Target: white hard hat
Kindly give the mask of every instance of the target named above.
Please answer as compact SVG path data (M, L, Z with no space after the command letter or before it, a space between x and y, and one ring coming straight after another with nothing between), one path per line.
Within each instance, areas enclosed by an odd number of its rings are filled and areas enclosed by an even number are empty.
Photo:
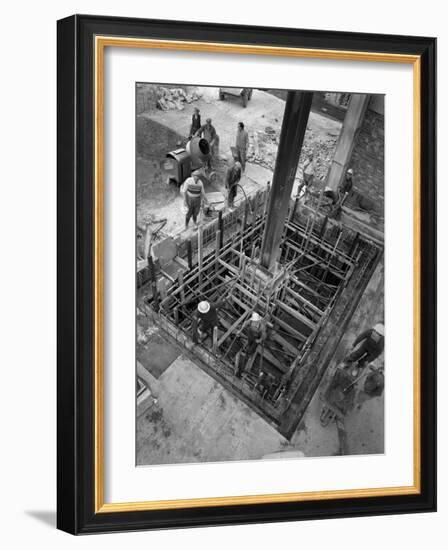
M260 321L261 319L260 315L257 312L253 312L251 316L251 321Z
M208 301L201 301L198 305L198 310L199 312L204 314L208 312L210 309L210 305Z
M352 175L353 175L353 170L354 169L350 168L347 170L347 174Z
M378 323L373 327L376 332L381 335L384 336L384 325L382 323Z

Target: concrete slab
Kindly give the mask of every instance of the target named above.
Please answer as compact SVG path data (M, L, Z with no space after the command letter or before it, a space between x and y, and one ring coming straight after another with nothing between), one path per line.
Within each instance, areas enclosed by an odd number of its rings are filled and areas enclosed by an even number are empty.
M159 378L165 371L180 355L180 350L167 342L158 334L152 334L145 346L137 345L137 358L142 365L156 378Z
M286 440L271 426L188 359L180 357L157 379L157 401L146 414L137 419L137 465L228 461L261 459L264 455L278 451L286 444Z

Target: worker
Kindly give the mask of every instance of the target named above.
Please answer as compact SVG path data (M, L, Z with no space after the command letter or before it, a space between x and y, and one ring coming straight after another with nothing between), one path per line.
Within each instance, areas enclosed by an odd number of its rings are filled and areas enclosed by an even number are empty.
M245 171L247 151L249 142L248 133L245 129L243 122L239 122L237 128L236 141L235 146L237 154L237 160L241 163L242 171L243 172Z
M190 140L200 128L201 126L201 121L200 110L196 107L195 106L194 111L192 118L190 129L189 138Z
M258 345L264 341L266 337L266 326L261 317L257 312L253 312L250 319L245 327L245 331L248 339L246 349L246 353L248 357L251 357L255 351Z
M335 191L330 187L326 185L324 192L323 191L323 196L331 200L332 201L332 205L336 205L339 200L339 193Z
M188 229L189 222L192 217L197 228L198 226L198 218L202 205L207 202L203 184L200 178L199 170L195 170L192 174L184 183L184 204L187 210L185 221L185 229Z
M344 180L341 183L340 187L340 191L343 197L344 197L348 196L351 192L353 188L353 169L349 168L346 172Z
M198 303L196 314L193 320L193 342L198 342L198 336L201 341L208 336L212 336L214 328L218 325L219 319L218 314L218 310L224 305L224 301L212 302L205 300Z
M314 154L310 154L306 160L303 167L303 178L304 184L306 188L312 185L314 177L315 167L316 167L315 162L313 155Z
M198 128L195 133L193 137L201 137L207 141L209 145L210 149L210 156L206 163L208 168L212 169L212 160L214 156L219 143L219 139L217 135L216 130L212 124L212 119L207 117L206 123Z
M352 351L346 358L346 362L351 363L358 362L358 367L363 367L364 365L373 361L380 356L384 349L384 325L381 323L377 323L374 327L363 332L357 337L353 343Z
M266 326L260 315L256 312L253 312L250 319L242 326L241 332L243 332L247 338L247 341L244 348L241 353L241 357L238 361L236 366L235 373L236 377L240 378L243 372L246 368L257 348L266 338L267 331ZM259 367L255 370L259 370Z
M228 166L225 177L225 187L227 191L228 205L229 208L233 208L237 192L237 187L241 178L242 172L242 168L240 162L233 159L231 159Z

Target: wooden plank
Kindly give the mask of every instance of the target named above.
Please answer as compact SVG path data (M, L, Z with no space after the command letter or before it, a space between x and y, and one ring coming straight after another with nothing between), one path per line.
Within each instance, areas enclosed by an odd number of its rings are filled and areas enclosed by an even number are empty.
M297 354L299 350L291 344L282 336L274 329L273 329L269 334L271 338L277 342L279 344L290 352L294 354Z
M243 322L250 312L249 310L246 310L230 327L218 341L217 343L217 347L220 347L225 340L226 340L228 336L234 332L237 326L241 324Z
M199 278L199 284L201 284L202 280L202 275L203 253L203 226L199 224L198 233L198 266L199 270L198 274Z
M218 328L216 325L213 330L213 341L212 348L214 352L216 352L218 345Z
M305 309L309 308L311 310L310 314L314 314L313 318L317 316L316 322L321 318L324 312L315 306L310 302L295 292L291 289L285 286L286 295L283 301L287 303L288 299L293 301L297 306Z
M273 315L272 320L278 324L280 326L292 337L304 343L307 339L307 336L303 335L292 327L287 323L278 317Z
M185 293L183 283L183 274L181 270L178 275L178 285L179 283L181 301L184 302L185 302Z
M313 331L316 327L316 323L313 322L303 315L289 306L282 302L278 301L278 306L286 313L290 315L307 326L308 327Z
M269 350L266 346L264 346L262 352L264 357L281 371L281 372L285 373L289 370L289 366L287 365L283 365Z

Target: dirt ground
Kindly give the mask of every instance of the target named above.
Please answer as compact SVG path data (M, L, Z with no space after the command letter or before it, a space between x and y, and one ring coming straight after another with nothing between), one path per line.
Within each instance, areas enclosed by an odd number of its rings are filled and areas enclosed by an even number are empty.
M248 196L272 179L285 101L263 91L255 89L246 109L239 98L229 97L222 101L218 99L218 88L201 88L203 98L190 104L185 104L185 109L164 111L156 109L137 115L137 160L136 167L137 189L137 221L140 226L154 219L167 218L167 223L163 229L163 235L177 236L183 230L185 213L182 199L176 186L168 185L162 164L167 153L185 145L189 130L194 107L200 108L202 120L210 117L220 139L219 152L214 164L217 175L215 182L205 190L209 192L224 192L224 177L227 159L235 142L237 123L243 121L249 134L248 162L241 184ZM309 152L315 153L318 175L323 178L330 164L341 126L339 121L311 112L296 182L302 181L301 165ZM240 190L236 201L244 199Z

